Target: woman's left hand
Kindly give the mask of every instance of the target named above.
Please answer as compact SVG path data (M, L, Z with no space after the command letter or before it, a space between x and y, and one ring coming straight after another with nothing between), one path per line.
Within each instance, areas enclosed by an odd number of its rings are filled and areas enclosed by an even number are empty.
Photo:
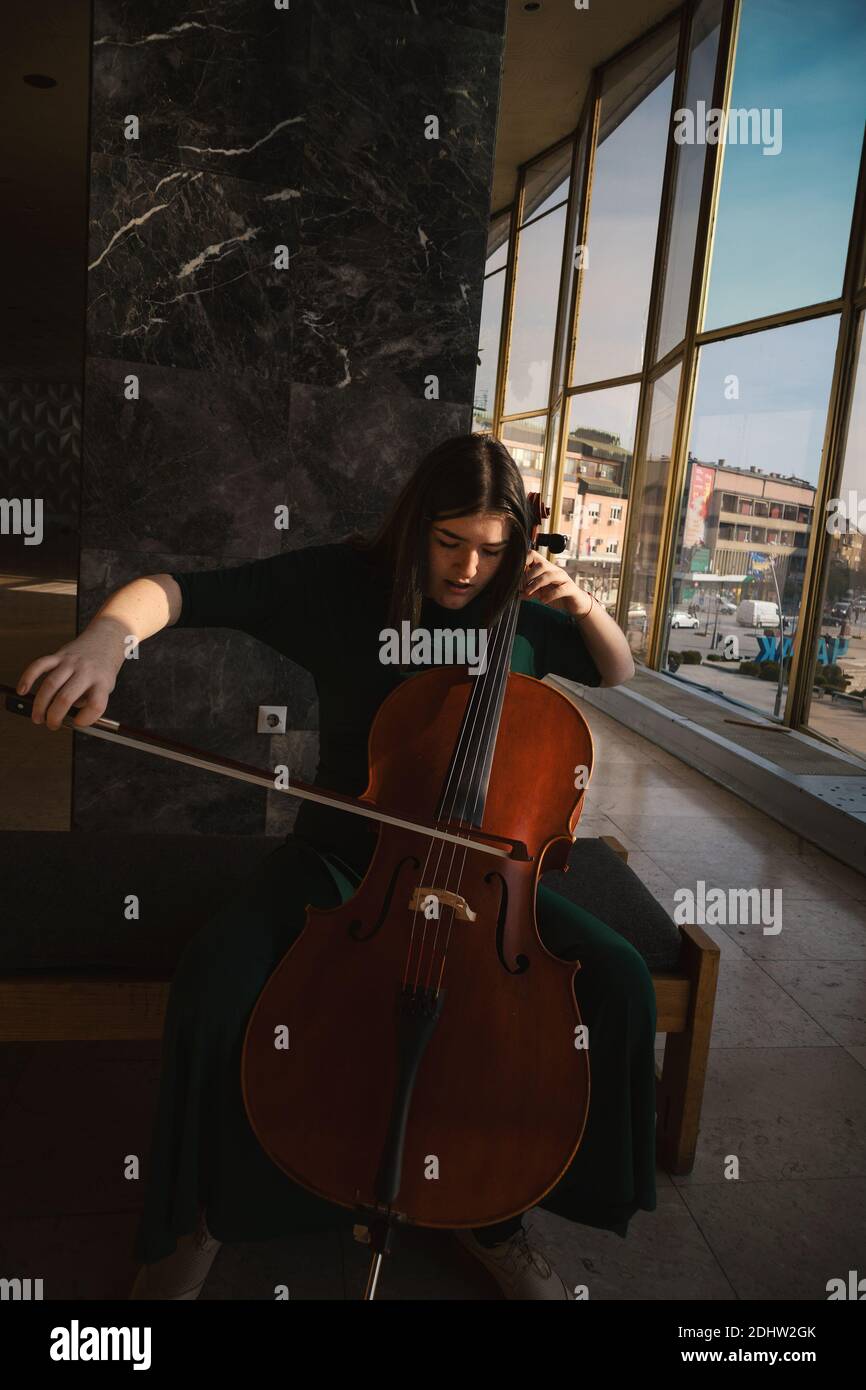
M531 598L575 616L583 616L592 606L591 597L578 588L563 568L547 560L534 550L529 550L521 593L523 598Z

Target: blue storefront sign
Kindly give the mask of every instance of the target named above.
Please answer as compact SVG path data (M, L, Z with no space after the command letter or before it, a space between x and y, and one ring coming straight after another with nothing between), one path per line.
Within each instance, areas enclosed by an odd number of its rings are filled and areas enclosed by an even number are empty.
M781 640L768 636L758 636L759 652L756 658L758 662L769 660L779 661L791 655L793 642L791 637L785 637ZM835 638L828 640L823 636L819 638L817 649L817 658L820 665L834 664L847 652L849 644L848 639Z

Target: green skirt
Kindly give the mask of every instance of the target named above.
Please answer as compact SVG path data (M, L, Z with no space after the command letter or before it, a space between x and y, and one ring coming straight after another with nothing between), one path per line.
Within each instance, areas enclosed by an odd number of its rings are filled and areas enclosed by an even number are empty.
M149 1158L145 1166L146 1196L133 1250L140 1263L152 1263L174 1252L177 1238L194 1230L203 1205L211 1234L225 1242L256 1242L290 1235L296 1231L350 1226L357 1216L349 1210L321 1200L291 1181L263 1152L249 1124L243 1104L240 1081L241 1050L249 1016L269 977L304 926L306 904L327 908L349 899L358 881L297 837L290 836L190 942L182 955L171 988L164 1030L159 1098ZM537 921L546 948L560 957L582 961L574 983L578 1007L591 1039L591 1101L582 1143L570 1167L539 1206L570 1220L626 1235L629 1218L639 1209L655 1210L655 991L649 971L636 948L597 918L542 886L537 895Z

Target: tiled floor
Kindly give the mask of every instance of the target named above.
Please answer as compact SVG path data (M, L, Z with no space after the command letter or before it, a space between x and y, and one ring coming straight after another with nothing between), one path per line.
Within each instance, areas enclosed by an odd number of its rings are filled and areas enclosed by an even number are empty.
M596 741L596 762L579 833L616 835L629 849L629 863L671 913L677 888L696 886L782 888L782 931L768 936L756 925L703 926L722 948L721 973L696 1165L688 1178L658 1174L658 1210L633 1217L626 1240L537 1211L527 1221L570 1284L587 1284L591 1299L825 1299L827 1280L866 1266L866 881L598 711L585 709ZM43 1278L45 1297L124 1298L135 1271L130 1251L141 1196L138 1184L123 1177L126 1155L146 1153L158 1079L158 1045L97 1043L0 1047L0 1275ZM332 1235L221 1249L202 1297L209 1299L271 1299L275 1284L286 1284L297 1299L360 1297L367 1261L365 1248ZM446 1234L417 1231L404 1238L383 1271L380 1298L487 1299L498 1295L482 1269Z

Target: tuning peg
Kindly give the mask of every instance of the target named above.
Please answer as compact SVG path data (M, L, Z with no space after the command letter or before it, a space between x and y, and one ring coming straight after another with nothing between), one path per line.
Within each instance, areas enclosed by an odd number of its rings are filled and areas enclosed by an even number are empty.
M539 533L536 537L536 547L542 546L546 546L552 554L557 554L562 553L567 547L568 543L568 539L567 535L559 533Z

